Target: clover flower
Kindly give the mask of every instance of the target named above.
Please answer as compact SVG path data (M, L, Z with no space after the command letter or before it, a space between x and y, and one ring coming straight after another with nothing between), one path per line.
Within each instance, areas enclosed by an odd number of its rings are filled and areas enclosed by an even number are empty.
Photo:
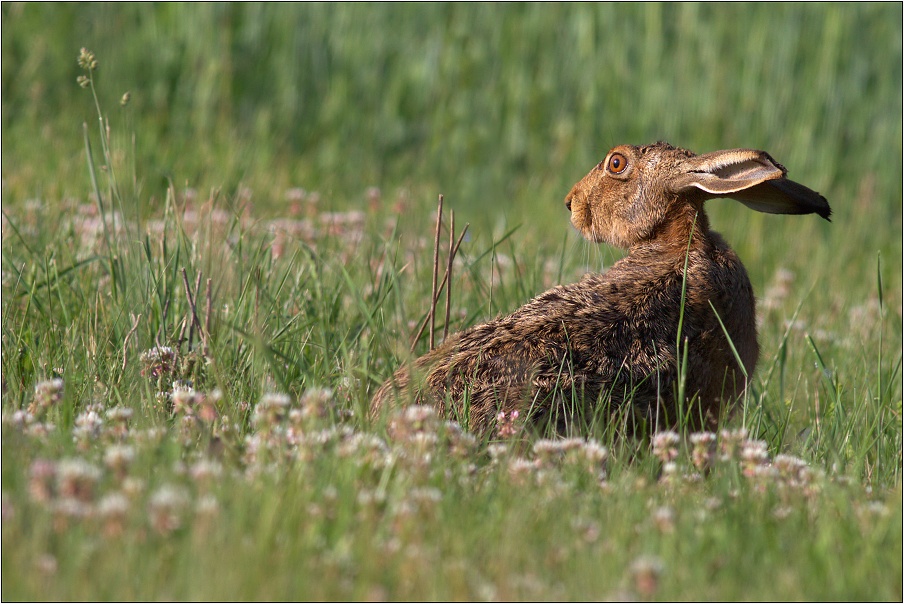
M182 521L182 515L189 501L188 496L185 490L171 485L164 485L152 494L149 501L148 510L151 525L158 533L167 534L181 527Z
M388 431L391 438L398 441L407 441L417 434L424 432L435 432L439 420L435 410L431 406L421 405L413 405L404 408L395 413L389 422Z
M263 395L258 403L255 407L252 416L252 424L257 428L264 431L271 430L281 423L285 417L292 400L288 395L280 393L268 393Z
M72 432L74 441L78 444L79 449L86 450L89 446L91 441L98 439L101 435L104 424L104 421L100 414L101 406L97 404L93 404L87 406L75 419L75 426Z
M178 364L178 352L173 348L166 346L156 346L140 354L140 362L142 366L141 373L142 376L149 377L156 379L165 376L170 376L175 374Z
M675 514L674 509L668 506L662 506L655 509L653 513L653 521L658 530L663 533L670 533L674 531L675 525Z
M679 435L673 431L664 431L653 434L652 442L653 454L663 463L673 462L677 458L679 453L678 448L680 441Z
M648 598L652 598L658 590L660 579L664 569L662 562L658 558L646 556L636 559L631 565L630 572L634 588L637 593L643 597Z
M54 406L62 399L64 383L62 379L58 378L43 381L36 384L34 397L28 408L28 412L37 417L41 416Z
M103 460L105 465L115 473L118 478L123 479L127 473L135 457L135 451L133 447L129 445L123 445L115 444L110 446L105 450Z
M712 467L715 460L717 442L717 438L715 434L711 432L692 433L689 438L693 448L691 454L692 462L697 469L701 471L705 471Z
M742 445L739 453L744 475L748 476L763 475L766 467L769 461L768 447L766 442L758 440L747 440Z
M519 416L519 410L514 410L507 413L501 410L496 417L497 427L497 435L503 439L509 438L517 434L518 430L516 422Z
M114 537L122 534L125 528L125 524L130 507L130 503L127 497L121 493L115 492L106 495L98 502L96 512L97 516L103 523L103 531L106 537Z
M748 434L746 429L742 428L735 430L721 430L719 437L719 460L725 462L730 461L738 458L739 452L743 445L747 440Z
M56 480L57 464L52 461L44 459L39 459L32 462L29 469L28 491L32 500L39 503L48 503L54 498L56 491L55 484Z
M61 497L68 498L84 503L89 502L93 500L96 487L102 475L102 470L80 458L68 458L58 461L56 469L56 479L57 491Z

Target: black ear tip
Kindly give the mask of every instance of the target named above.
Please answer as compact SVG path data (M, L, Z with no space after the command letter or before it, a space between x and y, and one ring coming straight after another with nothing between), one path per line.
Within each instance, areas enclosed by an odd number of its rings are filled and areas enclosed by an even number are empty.
M831 217L832 211L830 206L824 196L817 194L822 207L817 210L818 215L827 221L831 223Z

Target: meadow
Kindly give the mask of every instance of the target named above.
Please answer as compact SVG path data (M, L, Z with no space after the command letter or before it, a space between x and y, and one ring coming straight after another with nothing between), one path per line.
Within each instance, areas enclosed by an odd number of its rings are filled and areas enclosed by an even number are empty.
M3 600L902 600L902 556L902 7L896 4L536 4L72 5L3 3L2 16L2 591ZM736 147L763 148L832 204L832 218L764 215L727 199L708 202L710 221L741 256L757 294L761 360L740 411L710 434L683 430L628 436L602 424L570 439L508 431L480 440L425 407L402 408L375 420L366 415L371 395L394 369L429 346L417 331L429 310L437 196L444 195L443 260L454 217L456 235L469 225L453 264L448 329L457 330L516 308L547 288L608 267L625 252L581 241L562 203L567 191L616 144L664 140L700 152Z

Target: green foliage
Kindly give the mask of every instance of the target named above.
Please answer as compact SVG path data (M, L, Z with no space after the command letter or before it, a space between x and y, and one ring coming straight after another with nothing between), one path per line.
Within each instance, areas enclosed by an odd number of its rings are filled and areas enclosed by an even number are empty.
M902 423L901 7L897 5L564 5L138 4L2 5L2 383L3 599L606 599L900 599ZM635 441L588 417L588 440L479 442L423 410L367 418L371 393L409 354L410 340L428 309L436 193L471 227L455 264L450 327L455 330L515 307L543 289L610 263L614 252L579 243L558 200L613 144L658 139L702 151L733 146L764 148L789 168L792 177L822 191L833 205L833 221L757 214L729 201L711 203L711 220L741 254L759 297L761 360L743 408L718 435L661 434Z

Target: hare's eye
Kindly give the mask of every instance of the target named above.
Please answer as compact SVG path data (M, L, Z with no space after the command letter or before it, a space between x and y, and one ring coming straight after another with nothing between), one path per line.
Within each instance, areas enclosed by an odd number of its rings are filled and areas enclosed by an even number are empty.
M623 173L629 163L623 154L615 153L610 156L607 167L610 172L616 174Z

